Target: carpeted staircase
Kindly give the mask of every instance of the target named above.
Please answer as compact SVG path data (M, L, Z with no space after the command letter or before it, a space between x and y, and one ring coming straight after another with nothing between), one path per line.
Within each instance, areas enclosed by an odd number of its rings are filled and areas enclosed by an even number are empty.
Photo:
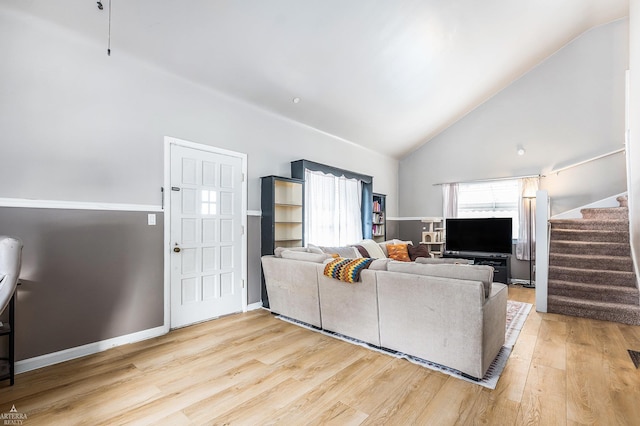
M626 197L618 197L620 207L581 209L583 219L566 219L550 220L551 226L548 285L548 312L617 322L635 325L640 325L640 295L630 253L628 208Z

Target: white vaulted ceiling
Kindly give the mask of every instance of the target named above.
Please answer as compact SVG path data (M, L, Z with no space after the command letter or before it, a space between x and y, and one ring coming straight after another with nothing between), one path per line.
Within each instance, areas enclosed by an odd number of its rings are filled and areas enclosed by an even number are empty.
M627 16L629 0L225 0L112 0L111 55L126 52L185 78L338 137L397 158L401 157L428 140L577 36L593 27ZM4 5L69 28L103 44L106 53L109 0L101 0L106 8L100 12L94 0L3 0ZM294 97L300 97L300 103L291 102Z

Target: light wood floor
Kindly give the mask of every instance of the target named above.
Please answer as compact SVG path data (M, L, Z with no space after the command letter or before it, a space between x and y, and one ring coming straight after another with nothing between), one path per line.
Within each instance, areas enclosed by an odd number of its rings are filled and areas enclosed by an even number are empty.
M0 383L0 413L7 413L14 404L17 410L28 415L25 425L161 424L166 425L199 424L284 424L359 424L438 425L461 424L518 425L640 424L640 370L636 370L627 353L627 349L640 350L640 327L532 312L529 316L495 390L490 390L278 320L265 311L260 310L220 319L174 331L162 337L112 349L105 352L19 375L13 388L6 382ZM509 298L533 303L534 290L510 287Z

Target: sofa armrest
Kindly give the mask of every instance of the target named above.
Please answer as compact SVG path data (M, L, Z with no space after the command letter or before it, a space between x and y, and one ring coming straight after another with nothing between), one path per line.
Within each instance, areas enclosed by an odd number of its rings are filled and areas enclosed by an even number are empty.
M483 307L483 355L482 360L483 370L486 371L504 344L505 340L506 318L508 287L505 284L493 282L490 296L486 300Z
M263 270L271 311L318 327L322 326L321 320L317 274L319 268L324 268L323 264L298 260L279 258L272 256L262 256L262 262Z

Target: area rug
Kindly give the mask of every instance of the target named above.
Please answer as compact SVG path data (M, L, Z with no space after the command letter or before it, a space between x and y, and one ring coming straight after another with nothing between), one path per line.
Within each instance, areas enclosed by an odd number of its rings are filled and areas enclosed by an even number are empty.
M498 354L491 364L485 376L480 380L472 378L457 370L410 355L398 352L386 350L359 340L351 338L347 336L318 329L302 322L294 320L290 318L279 315L277 318L344 341L362 346L372 350L399 358L405 359L411 362L436 371L491 389L495 389L499 378L505 366L509 356L521 330L532 307L532 305L528 303L513 301L507 301L507 309L505 342Z

